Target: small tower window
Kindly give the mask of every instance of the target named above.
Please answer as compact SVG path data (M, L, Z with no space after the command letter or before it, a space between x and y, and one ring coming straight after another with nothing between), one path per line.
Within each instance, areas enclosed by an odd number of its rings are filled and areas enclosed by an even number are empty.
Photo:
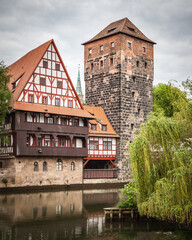
M43 171L47 171L47 162L45 160L43 163Z
M91 63L90 68L92 71L93 69L93 63Z
M147 62L145 62L144 64L145 70L147 67Z
M134 75L132 78L133 83L136 83L136 77Z
M100 62L100 66L102 69L103 65L103 60L101 60Z
M132 98L136 97L135 96L135 92L133 90L132 94Z
M128 42L128 48L131 49L131 42Z
M138 108L138 115L140 115L140 108Z
M38 162L34 162L34 171L38 171Z
M92 49L89 49L89 55L93 54L92 53Z
M146 48L144 46L142 49L143 53L145 53L146 52Z
M134 128L134 124L131 124L131 130L135 129Z
M136 64L137 67L139 67L139 61L137 61Z
M56 70L59 71L60 69L60 64L56 63Z
M48 62L47 61L43 61L43 68L48 68Z
M113 65L113 58L110 58L110 65Z
M103 45L100 46L100 50L102 53L103 49Z
M71 162L71 171L74 171L75 169L75 163L73 162Z
M111 43L111 48L114 48L114 42Z

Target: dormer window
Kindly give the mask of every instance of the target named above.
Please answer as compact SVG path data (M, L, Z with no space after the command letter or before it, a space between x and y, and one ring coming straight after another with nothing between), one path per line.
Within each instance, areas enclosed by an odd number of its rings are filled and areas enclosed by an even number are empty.
M48 62L47 61L43 61L43 68L48 68Z
M97 129L97 125L95 124L91 124L91 130L96 131Z
M100 50L102 53L103 49L103 45L100 46Z
M107 131L107 125L102 125L102 131Z

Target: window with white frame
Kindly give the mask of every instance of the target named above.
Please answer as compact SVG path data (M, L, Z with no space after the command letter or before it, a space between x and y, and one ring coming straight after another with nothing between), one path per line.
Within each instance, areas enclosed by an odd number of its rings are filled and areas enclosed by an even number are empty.
M58 159L57 162L56 170L58 171L62 171L62 160L60 159Z

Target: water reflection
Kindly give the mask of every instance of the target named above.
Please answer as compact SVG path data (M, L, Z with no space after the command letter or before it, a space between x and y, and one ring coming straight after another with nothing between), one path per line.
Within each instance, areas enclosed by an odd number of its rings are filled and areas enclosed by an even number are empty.
M158 223L146 222L129 222L119 223L105 222L105 218L103 212L103 207L115 206L119 198L119 190L89 190L85 191L66 191L42 193L18 194L14 194L0 195L0 240L20 240L24 239L29 240L37 240L35 239L46 240L75 239L93 239L118 240L122 239L145 240L165 240L177 239L190 240L192 235L191 232L177 231L173 228L162 225Z

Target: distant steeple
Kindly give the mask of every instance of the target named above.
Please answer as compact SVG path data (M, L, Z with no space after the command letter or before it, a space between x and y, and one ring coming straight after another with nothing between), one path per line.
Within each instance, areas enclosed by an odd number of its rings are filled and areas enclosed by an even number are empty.
M83 104L84 99L84 95L83 94L81 85L80 72L80 63L78 66L78 75L76 87L76 91L79 97L79 98Z

